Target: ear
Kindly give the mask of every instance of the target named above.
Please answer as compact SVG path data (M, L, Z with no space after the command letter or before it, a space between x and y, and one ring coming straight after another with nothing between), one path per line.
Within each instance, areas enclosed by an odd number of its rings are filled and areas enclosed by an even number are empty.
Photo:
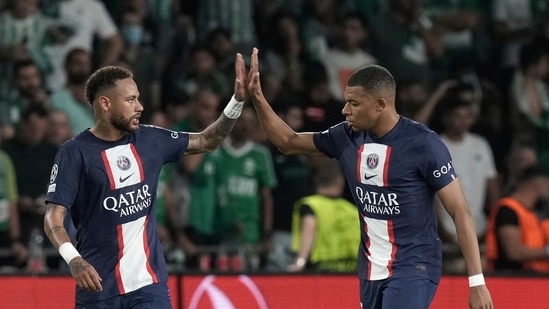
M109 110L111 106L111 102L109 98L105 96L100 96L98 99L98 104L100 109L104 111L108 111Z
M376 100L376 110L377 112L381 112L387 105L388 104L386 98L382 97L381 97Z

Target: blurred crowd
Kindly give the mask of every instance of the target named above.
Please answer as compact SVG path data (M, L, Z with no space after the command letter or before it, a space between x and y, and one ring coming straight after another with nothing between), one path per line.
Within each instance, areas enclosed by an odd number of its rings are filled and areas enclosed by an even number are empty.
M33 269L67 271L58 255L43 237L44 196L57 146L93 125L93 111L85 99L85 82L94 69L107 65L127 66L134 74L145 110L141 122L181 131L198 132L216 119L233 92L235 52L241 52L248 62L253 47L259 47L263 93L280 116L296 131L320 131L344 120L342 115L344 83L354 70L368 64L379 64L391 70L397 82L397 112L425 124L440 134L448 147L472 212L482 248L489 228L488 215L498 199L512 193L520 183L522 171L533 165L549 166L549 0L209 0L191 1L169 0L0 0L0 267L6 271ZM157 215L160 236L171 271L313 271L353 271L353 255L331 254L358 246L357 217L351 224L345 216L349 195L338 170L328 158L285 156L267 141L251 106L246 107L227 141L213 153L185 157L180 163L165 166L159 181ZM456 254L457 239L451 218L440 209L440 233L444 246L446 272L464 273L463 260ZM549 194L541 192L534 208L541 221L546 216L542 202ZM326 205L338 207L341 218L326 221ZM77 231L69 219L65 225L75 240ZM297 253L310 257L306 261L294 260ZM33 261L40 254L42 266Z

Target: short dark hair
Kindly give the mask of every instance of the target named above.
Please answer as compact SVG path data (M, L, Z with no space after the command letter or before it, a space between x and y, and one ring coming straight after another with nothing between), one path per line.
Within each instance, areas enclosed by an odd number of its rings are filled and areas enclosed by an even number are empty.
M525 169L524 170L521 174L520 181L522 183L528 182L533 179L540 177L549 178L549 168L539 165L533 165L535 166L530 166Z
M365 91L372 92L377 92L384 89L392 89L394 92L396 89L396 83L394 78L392 74L385 68L379 65L371 64L372 65L367 65L355 71L349 78L347 82L347 86L353 87L357 86L361 86Z
M90 53L86 50L82 48L77 48L79 47L71 49L65 57L65 65L66 65L73 60L73 59L76 55L81 54L87 55L91 57Z
M40 118L45 118L49 117L50 111L48 108L42 105L38 104L32 104L30 105L24 109L21 115L21 120L22 122L26 122L34 115L38 116Z
M116 66L105 66L95 71L89 78L86 83L86 98L89 104L92 105L98 93L101 91L114 88L117 81L122 79L133 78L132 72L122 67Z
M40 71L37 65L34 61L29 59L24 59L26 60L22 60L16 61L13 65L14 78L15 77L17 77L22 69L28 67L34 67L39 71Z
M326 187L334 184L338 177L343 177L343 173L339 162L334 159L327 159L322 165L317 167L313 169L312 178L313 185L317 188L322 187Z

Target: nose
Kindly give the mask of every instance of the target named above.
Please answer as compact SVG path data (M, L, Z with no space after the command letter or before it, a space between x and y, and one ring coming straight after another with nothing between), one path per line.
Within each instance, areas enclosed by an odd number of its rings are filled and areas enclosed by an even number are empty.
M141 112L144 110L144 107L140 100L137 100L136 109L136 111Z
M348 115L349 113L349 106L348 108L349 104L347 103L345 103L343 108L341 112L342 112L343 115Z

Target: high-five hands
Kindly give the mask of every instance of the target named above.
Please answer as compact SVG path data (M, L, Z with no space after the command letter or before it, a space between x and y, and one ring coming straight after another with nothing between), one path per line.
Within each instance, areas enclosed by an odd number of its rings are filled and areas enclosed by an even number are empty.
M235 76L234 95L236 100L240 102L246 100L246 94L247 78L246 69L242 54L237 53L235 63Z
M250 70L248 74L248 82L249 80L248 89L249 95L252 97L259 97L263 96L262 91L259 75L258 48L253 48L251 59L251 65Z

